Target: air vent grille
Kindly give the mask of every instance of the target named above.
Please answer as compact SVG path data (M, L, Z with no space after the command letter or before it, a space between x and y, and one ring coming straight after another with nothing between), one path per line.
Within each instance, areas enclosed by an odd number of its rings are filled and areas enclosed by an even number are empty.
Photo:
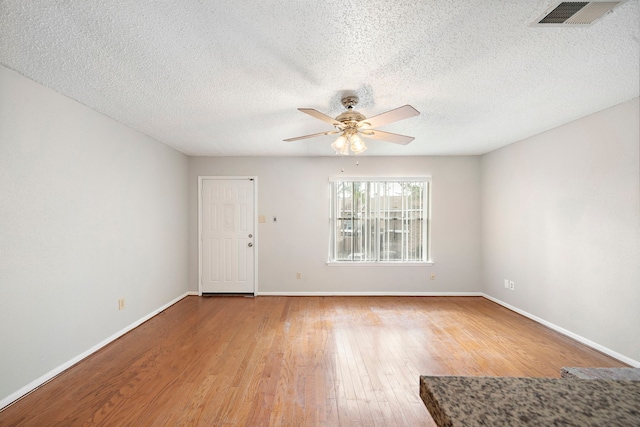
M559 24L563 23L573 16L581 9L589 3L587 2L565 2L561 3L547 15L537 23L542 24Z
M621 1L615 1L571 2L562 2L553 7L541 17L536 20L533 26L587 26L591 25L604 16L617 6L625 2L626 0Z

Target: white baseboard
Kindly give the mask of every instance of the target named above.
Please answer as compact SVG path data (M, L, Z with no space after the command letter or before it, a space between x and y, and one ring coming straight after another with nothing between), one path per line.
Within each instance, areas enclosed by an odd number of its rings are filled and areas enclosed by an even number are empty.
M374 292L370 291L354 292L282 292L260 292L256 293L256 296L483 296L484 294L477 292L390 292L386 291Z
M114 334L77 356L63 364L48 372L39 378L31 382L15 392L0 400L0 411L6 407L20 399L51 380L66 370L110 343L158 314L189 295L197 295L197 292L188 292L178 297Z
M636 368L640 368L640 362L623 355L581 336L527 312L510 305L487 294L480 294L485 298L498 304L508 309L524 316L553 330L569 337L598 351Z

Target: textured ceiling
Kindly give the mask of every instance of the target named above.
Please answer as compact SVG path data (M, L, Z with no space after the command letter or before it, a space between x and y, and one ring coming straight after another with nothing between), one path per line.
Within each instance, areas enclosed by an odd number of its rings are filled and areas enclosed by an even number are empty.
M432 155L484 153L638 96L640 76L639 0L629 0L589 28L533 28L529 24L558 2L547 0L387 1L319 0L210 0L144 0L46 1L0 0L0 60L1 64L189 155L332 155L330 136L287 143L281 139L330 130L329 125L297 111L297 107L311 107L334 117L344 110L339 101L344 93L355 93L361 98L357 110L369 117L409 103L422 115L379 128L417 138L407 147L368 139L368 155Z

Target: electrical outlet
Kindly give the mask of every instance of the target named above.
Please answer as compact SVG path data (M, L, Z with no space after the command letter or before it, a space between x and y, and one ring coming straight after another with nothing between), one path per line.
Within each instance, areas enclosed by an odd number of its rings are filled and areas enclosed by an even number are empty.
M296 279L301 279L302 276L301 273L297 272L299 273L296 273Z
M513 281L509 281L509 288L510 290L514 290L515 286L515 285Z
M125 300L124 298L120 298L118 301L118 308L120 311L125 309Z
M504 279L504 288L510 289L509 288L509 281L508 279Z
M430 276L430 280L434 280L436 279L436 275L435 273L431 273Z

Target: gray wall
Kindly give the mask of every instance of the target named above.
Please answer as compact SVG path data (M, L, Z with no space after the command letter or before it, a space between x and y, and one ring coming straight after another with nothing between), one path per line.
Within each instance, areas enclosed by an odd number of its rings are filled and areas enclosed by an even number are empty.
M258 175L258 214L278 218L278 222L258 224L259 293L358 293L367 294L382 293L479 292L479 243L480 157L359 157L359 166L355 165L355 157L344 158L345 173L340 173L342 163L339 156L332 157L232 158L193 157L189 159L189 205L190 219L189 276L190 290L198 290L197 237L197 176L239 176ZM329 177L338 175L353 176L432 176L432 266L409 267L355 266L330 266L326 264L328 251ZM436 280L430 280L430 272L436 272ZM296 272L302 273L302 279L296 279Z
M640 227L639 100L635 99L482 156L482 284L484 292L502 301L633 359L640 360ZM504 278L515 281L515 291L509 291L502 286Z
M110 119L5 68L0 66L0 326L0 401L181 295L187 292L187 157ZM126 298L126 310L118 311L118 298Z

